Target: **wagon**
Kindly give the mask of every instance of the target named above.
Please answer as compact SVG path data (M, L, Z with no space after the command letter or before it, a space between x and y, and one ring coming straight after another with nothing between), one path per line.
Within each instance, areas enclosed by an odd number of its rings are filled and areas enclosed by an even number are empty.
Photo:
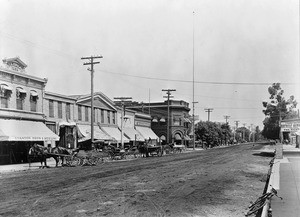
M159 157L163 155L163 149L161 145L148 145L147 147L148 155L153 156L159 156Z
M99 152L95 150L86 151L82 150L80 150L80 151L72 155L64 155L66 162L66 166L83 166L87 165L91 166L96 165L99 161L103 162L105 158L106 157L108 156L107 153Z

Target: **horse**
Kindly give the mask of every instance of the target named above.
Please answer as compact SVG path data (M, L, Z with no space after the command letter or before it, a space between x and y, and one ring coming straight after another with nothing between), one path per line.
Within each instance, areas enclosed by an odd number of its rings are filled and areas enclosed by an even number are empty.
M69 155L74 156L79 152L79 148L75 149L69 149L62 147L57 146L53 148L49 151L53 154L56 154L59 160L59 158L60 158L62 162L61 163L62 166L66 164L64 164L65 159L65 155Z
M138 152L143 156L141 157L149 157L149 153L147 144L143 143L144 144L139 144L137 147Z
M32 157L34 159L38 158L40 160L41 164L41 168L48 168L46 160L47 158L51 158L52 156L56 162L56 168L58 165L59 159L60 158L56 155L51 154L51 148L47 148L41 145L39 145L35 143L35 144L32 145L29 150L28 155L29 167L31 164ZM44 162L44 167L43 165Z

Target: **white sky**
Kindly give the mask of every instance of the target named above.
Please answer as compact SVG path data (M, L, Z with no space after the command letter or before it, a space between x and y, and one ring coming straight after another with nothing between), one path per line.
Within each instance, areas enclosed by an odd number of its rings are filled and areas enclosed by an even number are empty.
M224 115L230 115L229 122L240 121L240 126L244 123L262 126L264 116L262 112L262 101L267 100L269 96L267 91L268 85L206 84L198 82L247 83L266 83L281 82L287 99L290 95L294 95L300 104L299 41L299 0L293 0L175 0L63 0L0 0L0 59L18 56L28 65L27 73L35 76L48 78L47 91L65 94L90 94L90 74L80 57L102 54L101 64L95 65L95 91L101 91L110 98L122 96L130 97L134 100L148 102L150 89L150 99L155 102L165 100L163 89L177 89L173 94L175 99L181 99L189 102L192 108L193 94L193 19L194 17L195 83L195 114L200 116L200 120L207 120L207 114L203 108L214 108L211 117L211 121L224 121ZM295 83L289 85L283 83Z

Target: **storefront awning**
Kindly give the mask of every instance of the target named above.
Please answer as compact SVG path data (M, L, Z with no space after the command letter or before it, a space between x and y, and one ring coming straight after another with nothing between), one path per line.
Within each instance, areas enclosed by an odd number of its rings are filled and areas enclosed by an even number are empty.
M186 134L184 137L184 140L189 141L192 139L188 136Z
M79 142L85 141L89 139L91 139L91 126L89 125L77 125L79 131L83 137L79 139ZM93 131L94 129L94 139L96 140L109 141L114 139L112 138L100 129L99 126L94 126Z
M0 88L5 90L12 91L12 87L9 86L5 84L1 84L0 87Z
M119 128L115 127L101 127L103 130L115 140L120 143L121 141L121 130L120 132ZM128 143L129 142L128 138L124 135L123 136L123 141L124 143Z
M149 138L152 139L156 139L154 140L158 139L158 136L153 132L151 128L147 127L140 127L140 126L138 127L137 125L136 129L144 138L145 140L149 140Z
M166 139L166 138L163 134L160 138L160 140L165 141Z
M175 134L174 138L176 139L174 140L182 140L181 136L179 134Z
M126 136L131 140L129 141L144 141L144 139L140 134L140 133L133 128L123 128L123 131Z
M76 124L77 123L73 122L62 121L58 123L58 125L59 127L64 126L68 126L73 127L71 126L76 126Z
M40 122L29 121L13 120L0 120L0 141L57 141L59 140L59 136L53 133L44 123Z

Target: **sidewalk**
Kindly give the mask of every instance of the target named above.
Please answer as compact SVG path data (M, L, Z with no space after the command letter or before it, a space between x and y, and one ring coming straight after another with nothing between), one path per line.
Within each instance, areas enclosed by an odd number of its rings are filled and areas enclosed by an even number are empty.
M276 197L273 197L271 201L272 217L281 217L285 216L294 217L299 217L300 215L300 169L300 149L296 148L291 145L283 145L283 159L276 159L270 181L270 184L278 191L278 195L282 197L283 201Z
M18 171L23 171L28 170L39 169L41 165L41 163L39 162L34 162L33 164L32 162L29 168L29 163L17 164L4 165L0 165L0 174L3 173ZM52 158L48 159L47 160L47 166L54 167L56 166L56 163L54 159Z

